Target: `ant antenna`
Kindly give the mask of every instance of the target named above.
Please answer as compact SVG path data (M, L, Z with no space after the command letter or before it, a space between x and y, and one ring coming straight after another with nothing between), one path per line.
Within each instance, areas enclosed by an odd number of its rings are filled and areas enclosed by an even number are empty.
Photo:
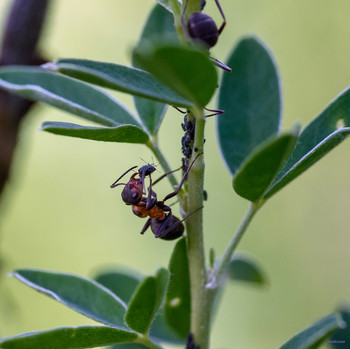
M118 184L117 183L120 179L124 177L127 173L134 169L138 167L139 166L133 166L120 176L110 187L111 188L113 188L119 185L122 185L122 183Z

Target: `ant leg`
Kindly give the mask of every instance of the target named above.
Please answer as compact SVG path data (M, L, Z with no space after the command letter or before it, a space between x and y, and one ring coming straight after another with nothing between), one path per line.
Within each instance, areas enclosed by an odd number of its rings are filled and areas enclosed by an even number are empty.
M129 172L139 166L134 166L129 169L116 180L110 187L113 188L119 185L120 185L122 184L117 184L117 182Z
M212 114L204 116L207 118L213 116L219 115L224 113L224 110L214 110L207 108L204 109L211 112L213 112Z
M226 24L226 19L220 4L219 1L220 0L215 0L215 2L223 18L223 22L221 26L218 30L219 35L220 35L224 28Z
M156 239L157 238L161 238L163 237L173 230L178 226L181 224L193 214L202 209L204 207L202 206L187 214L182 220L179 220L172 224L167 226L164 220L164 224L161 225L155 234ZM172 219L167 217L173 217L171 212L170 212L165 220L167 221Z
M213 61L213 63L216 65L220 68L226 71L231 72L232 70L232 69L217 59L212 57L208 57Z
M146 209L149 210L154 207L157 201L157 197L156 193L152 190L152 179L150 175L150 185L148 189L148 194L146 202Z
M144 234L147 229L148 229L151 224L151 218L149 218L143 227L140 233L140 234Z
M181 169L182 167L182 166L172 171L168 172L164 174L158 178L153 182L153 185L157 184L157 183L170 174L175 172Z
M167 195L163 200L163 202L164 202L169 199L177 195L180 191L181 190L184 183L190 170L195 162L199 156L203 154L204 153L199 153L194 159L190 165L187 169L183 176L183 177L177 190Z
M178 111L183 114L187 114L187 111L183 112L185 111L183 111L179 108L175 106L172 107L174 108Z

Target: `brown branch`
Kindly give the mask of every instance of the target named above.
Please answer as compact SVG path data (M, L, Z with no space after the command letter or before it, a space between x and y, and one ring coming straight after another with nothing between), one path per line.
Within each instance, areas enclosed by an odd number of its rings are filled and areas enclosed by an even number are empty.
M38 65L46 62L38 53L37 45L39 40L48 6L49 0L14 0L6 21L4 31L0 53L0 66L9 65ZM1 90L0 91L0 196L8 178L14 150L17 142L17 136L20 122L34 103Z

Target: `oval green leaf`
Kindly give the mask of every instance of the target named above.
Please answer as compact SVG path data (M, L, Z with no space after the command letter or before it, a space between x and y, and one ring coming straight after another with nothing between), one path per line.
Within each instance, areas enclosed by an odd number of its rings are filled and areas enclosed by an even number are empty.
M37 67L9 66L0 69L0 87L26 98L43 102L86 119L105 126L114 126L120 124L129 124L141 127L140 125L130 112L111 96L98 89L76 80L57 74L49 72Z
M66 327L54 329L46 331L30 332L18 335L13 337L1 339L0 342L0 347L4 349L62 349L85 348L89 348L110 345L117 343L128 343L132 342L138 338L136 333L103 326L82 326L80 327Z
M125 318L126 323L134 330L143 334L147 334L151 324L160 306L165 295L168 283L168 271L162 267L158 272L155 277L147 277L138 287L131 301L127 312Z
M109 142L121 142L130 143L147 144L149 137L141 128L131 125L125 125L113 127L93 127L83 126L71 123L57 122L44 122L41 127L42 130L48 132L55 134L91 140Z
M348 308L344 308L340 310L340 312L341 316L346 324L346 328L338 330L335 331L329 339L329 342L328 342L333 349L345 349L348 344L349 344L350 332L350 311Z
M190 332L191 306L190 282L188 258L185 239L181 238L176 244L171 257L169 264L170 279L164 308L165 316L168 324L181 338L185 339Z
M263 196L276 176L295 146L297 139L298 139L297 132L292 133L286 133L268 140L259 145L244 161L241 166L237 171L233 181L233 187L237 194L253 202L259 201Z
M101 284L110 290L115 294L127 304L129 303L133 294L140 282L140 276L133 272L123 269L116 269L114 270L110 270L102 271L94 278L97 282Z
M119 65L111 63L100 62L80 59L60 59L53 65L47 65L48 69L52 69L57 70L62 73L84 81L104 87L131 94L155 100L177 106L190 107L194 103L184 98L159 82L149 73L139 69Z
M280 347L280 349L315 349L319 347L325 339L327 339L331 333L338 329L344 328L345 324L341 317L339 313L335 313L327 316L320 320L303 331L297 334Z
M271 136L279 132L281 115L281 95L279 78L275 64L270 52L257 38L244 38L237 46L226 64L232 68L231 74L224 73L219 93L218 108L223 109L225 113L217 117L217 132L222 155L225 162L232 176L253 149Z
M139 44L147 40L151 40L155 38L159 40L169 39L173 41L177 38L174 26L174 19L173 15L158 4L155 5L148 18L145 25L140 38ZM148 132L153 135L157 134L162 120L166 110L167 104L162 103L140 97L134 96L134 103L141 120ZM138 67L136 63L133 58L133 66Z
M315 163L318 161L350 135L350 89L348 89L341 94L317 117L306 127L300 135L297 145L282 170L280 175L275 180L268 192L266 194L266 198L270 197L289 183Z
M265 274L260 267L256 261L250 257L245 255L235 255L230 262L228 266L227 272L227 276L228 276L230 280L235 281L245 282L261 286L265 285L267 282Z
M191 101L201 109L206 106L215 92L218 84L216 69L207 54L197 49L181 46L178 44L159 44L148 42L135 49L134 54L134 58L137 63L152 74L163 83L187 99Z
M116 270L108 270L99 272L94 279L101 284L109 289L119 297L127 304L129 304L132 296L137 287L140 282L140 278L139 275L132 271L119 268L114 269ZM184 340L182 339L167 325L164 314L164 306L161 306L159 311L158 311L154 320L151 325L150 332L150 337L159 340L166 342L178 344L184 344Z
M126 311L126 307L125 303L105 287L92 280L76 275L71 274L31 269L18 269L13 272L13 276L30 287L54 299L75 311L96 321L111 326L121 328L126 328L124 320L124 316Z

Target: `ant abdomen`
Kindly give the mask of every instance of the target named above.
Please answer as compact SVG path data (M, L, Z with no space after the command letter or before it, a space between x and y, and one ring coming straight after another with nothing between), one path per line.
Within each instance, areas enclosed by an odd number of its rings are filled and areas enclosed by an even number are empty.
M219 35L218 29L213 19L208 15L204 13L200 12L194 12L188 19L187 25L188 27L188 31L190 35L194 40L198 41L203 44L209 48L213 47L217 43Z

